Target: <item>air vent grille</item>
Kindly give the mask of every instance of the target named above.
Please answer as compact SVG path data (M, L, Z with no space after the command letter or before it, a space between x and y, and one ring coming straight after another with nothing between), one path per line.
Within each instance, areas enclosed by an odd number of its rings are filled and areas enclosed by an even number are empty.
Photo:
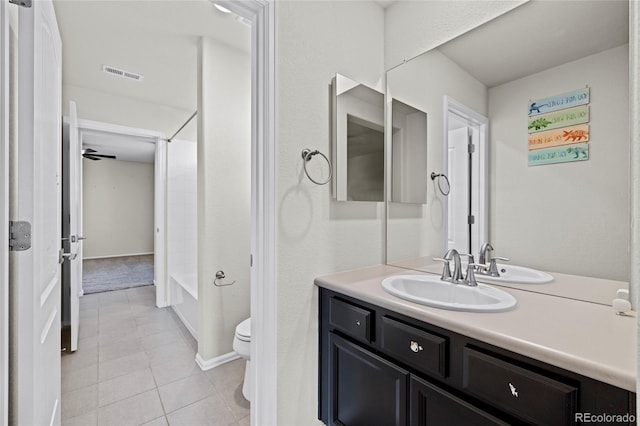
M144 77L143 75L121 69L112 66L104 65L102 67L102 71L106 73L133 80L138 81L142 81Z

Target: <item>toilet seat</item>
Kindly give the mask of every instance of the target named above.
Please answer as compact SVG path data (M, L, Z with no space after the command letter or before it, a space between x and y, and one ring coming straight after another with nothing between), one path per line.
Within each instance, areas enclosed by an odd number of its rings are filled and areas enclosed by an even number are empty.
M235 337L241 341L250 342L251 340L251 317L239 323L235 330Z

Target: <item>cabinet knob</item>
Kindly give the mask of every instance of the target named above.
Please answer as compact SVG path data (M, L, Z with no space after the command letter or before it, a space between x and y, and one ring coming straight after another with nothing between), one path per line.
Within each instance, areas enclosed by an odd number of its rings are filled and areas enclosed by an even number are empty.
M511 395L516 398L518 398L518 392L515 386L511 383L508 384L511 392Z
M420 345L415 341L410 341L410 350L416 353L423 350L423 347Z
M356 325L359 326L361 325L361 322L358 320L356 320Z

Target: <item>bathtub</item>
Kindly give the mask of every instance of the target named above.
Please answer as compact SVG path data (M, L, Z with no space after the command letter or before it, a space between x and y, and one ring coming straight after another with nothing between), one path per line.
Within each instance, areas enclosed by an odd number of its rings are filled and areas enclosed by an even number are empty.
M187 274L173 273L170 278L171 304L172 308L189 332L197 339L198 313L197 282L197 274Z

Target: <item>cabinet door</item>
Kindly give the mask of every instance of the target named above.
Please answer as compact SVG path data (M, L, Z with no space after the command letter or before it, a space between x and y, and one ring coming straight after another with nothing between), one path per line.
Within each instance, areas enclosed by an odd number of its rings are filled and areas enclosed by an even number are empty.
M488 414L476 407L454 396L427 382L412 376L410 380L410 426L417 426L467 425L482 426L508 425L508 424Z
M392 425L402 426L406 425L408 373L383 359L330 332L329 339L329 384L328 388L329 412L329 425L357 426Z

